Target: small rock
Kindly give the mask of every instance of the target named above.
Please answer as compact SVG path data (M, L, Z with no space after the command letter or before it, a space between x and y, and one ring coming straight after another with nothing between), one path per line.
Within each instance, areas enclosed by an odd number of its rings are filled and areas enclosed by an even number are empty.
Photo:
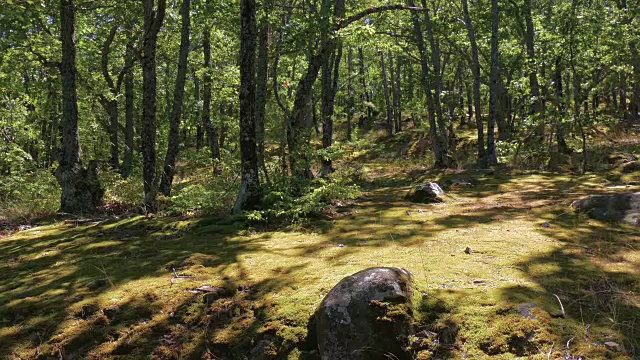
M518 312L523 318L535 320L536 318L532 311L536 306L535 304L529 303L521 303L523 304L518 304Z
M472 255L473 251L470 247L466 247L464 251L465 253L470 255L471 253Z
M610 342L605 342L604 345L606 348L612 351L622 352L624 350L622 346L615 342L609 341Z
M92 304L87 304L81 307L80 313L75 314L79 317L83 319L86 319L90 317L94 314L99 310L99 306Z
M443 203L444 199L443 197L445 193L438 184L433 182L428 183L423 185L418 185L413 188L406 197L409 201L413 202L422 203Z
M111 307L104 308L102 311L103 313L109 320L113 320L120 311L120 308L117 306L109 306Z
M551 225L547 222L543 222L541 226L544 228L549 228L550 226Z
M341 248L345 247L345 245L343 244L338 244L338 247Z

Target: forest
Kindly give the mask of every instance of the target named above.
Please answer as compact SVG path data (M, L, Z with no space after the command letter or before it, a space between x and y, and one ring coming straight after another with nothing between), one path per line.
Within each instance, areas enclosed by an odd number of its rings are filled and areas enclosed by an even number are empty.
M136 0L3 0L0 10L0 358L15 359L565 359L640 359L640 54L640 2L631 0ZM338 307L348 317L335 324L331 306L356 303L364 288L379 291L365 274L395 279L393 296L365 300L366 310Z

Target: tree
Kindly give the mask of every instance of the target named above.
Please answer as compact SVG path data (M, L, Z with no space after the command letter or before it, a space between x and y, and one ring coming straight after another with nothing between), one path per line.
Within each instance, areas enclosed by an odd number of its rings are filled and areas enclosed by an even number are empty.
M241 160L241 186L233 209L234 213L255 208L259 202L259 188L260 184L258 170L258 159L256 149L256 130L255 123L256 109L255 98L256 94L255 65L257 31L256 26L256 0L240 0L240 77L241 82L239 91L240 107L240 138Z
M62 46L62 58L60 67L62 82L63 105L62 110L62 149L55 175L62 189L61 210L68 213L76 213L91 212L101 203L104 192L101 187L97 175L97 167L95 162L90 162L88 168L83 168L81 160L81 153L78 130L78 113L76 79L76 60L75 5L73 0L61 0L60 6L61 30L60 35Z
M187 71L187 66L190 43L189 39L190 33L190 0L183 0L180 11L182 19L181 36L180 50L178 64L178 72L175 87L170 122L170 127L167 152L166 154L160 186L160 191L166 196L170 195L180 143L180 123L183 110L185 86Z
M158 34L162 25L164 19L166 8L166 0L158 0L157 10L155 7L155 0L143 0L144 10L144 30L142 63L143 77L143 108L141 141L143 158L144 204L147 211L151 212L155 211L157 206L156 199L157 191L156 174L157 159L156 152L157 108L156 89L157 85L156 72L156 58Z
M473 103L477 132L477 150L477 161L479 165L484 165L485 159L484 129L481 111L481 91L480 93L481 78L479 56L478 48L476 39L475 30L469 12L467 0L461 0L464 16L464 20L471 48L471 66L474 80L473 81Z

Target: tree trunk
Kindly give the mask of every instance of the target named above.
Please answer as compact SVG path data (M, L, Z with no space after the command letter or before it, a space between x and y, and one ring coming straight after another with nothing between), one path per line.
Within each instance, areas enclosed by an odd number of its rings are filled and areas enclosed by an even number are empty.
M395 118L395 131L398 132L402 131L402 101L401 74L402 66L400 57L396 57L396 70L394 92L394 100L395 112L394 110Z
M430 133L434 154L436 167L444 165L441 163L443 156L440 142L438 138L436 121L435 116L435 107L429 81L429 68L425 44L424 43L422 27L417 14L413 14L412 19L414 34L419 52L420 56L420 63L422 71L421 76L422 87L424 90L427 100L428 113L430 128ZM415 6L413 0L408 1L409 6Z
M393 135L393 113L391 101L386 70L385 61L385 54L381 52L380 58L381 56L381 67L383 83L384 94L386 109L386 129L388 137ZM389 53L389 59L391 56Z
M240 42L240 88L239 92L240 108L240 143L242 172L240 190L233 209L234 213L255 208L260 201L259 192L258 160L256 152L256 129L255 125L256 105L255 101L256 91L255 73L256 37L256 5L255 0L240 0L241 13Z
M109 116L110 122L109 126L110 140L110 151L111 155L110 159L111 167L114 171L120 169L119 156L118 131L119 127L118 114L118 100L110 100L107 104L107 111Z
M366 78L364 58L363 51L362 47L358 47L359 67L359 75L363 93L362 94L362 102L363 108L360 116L359 125L360 127L364 127L372 118L371 100L369 92L367 88L367 83Z
M62 53L61 68L63 107L62 116L62 149L58 167L55 174L56 178L62 189L61 204L61 210L68 213L80 213L93 211L95 207L101 204L104 193L97 177L97 168L94 162L90 162L88 169L83 168L81 162L81 151L79 141L76 78L75 13L75 7L72 0L61 0L60 12L62 25L60 34L62 46Z
M426 30L431 50L431 57L433 68L433 72L432 76L434 93L433 98L439 136L439 140L441 148L440 157L436 159L436 166L449 167L449 162L448 153L449 143L446 120L443 113L442 108L441 95L442 91L441 68L440 51L439 46L433 34L433 26L431 20L430 13L427 7L426 0L422 0L422 7L428 10L423 11Z
M478 137L478 165L484 166L486 158L485 151L483 123L481 113L481 97L480 93L481 77L477 41L476 42L475 30L470 18L467 0L461 0L464 14L464 21L467 28L468 35L471 46L471 58L472 62L471 66L474 79L473 86L473 100L475 113L475 117Z
M527 51L529 74L531 97L533 102L531 112L533 115L541 113L543 109L543 102L541 97L537 74L537 64L535 56L534 39L534 34L535 32L532 19L532 9L531 0L524 0L524 11L526 26L526 30L525 39Z
M210 73L211 69L211 54L210 33L210 29L206 28L204 31L203 41L204 63L205 72L203 80L204 84L202 119L212 158L214 169L214 175L220 175L220 169L219 165L220 157L220 150L218 134L216 129L212 123L211 118L211 106L212 82Z
M352 76L354 71L353 66L353 48L349 46L348 55L348 94L349 96L347 102L347 122L346 137L347 141L352 141L352 129L353 125L352 120L354 113L354 104L355 106L354 91Z
M322 115L323 127L322 144L324 149L330 148L333 143L333 119L335 104L335 98L338 88L339 72L339 68L342 56L342 47L340 44L337 49L332 55L329 61L323 66L322 83ZM322 171L323 175L327 175L333 171L331 159L325 158L322 161Z
M498 50L498 37L499 13L498 0L492 0L491 7L492 20L491 43L491 61L490 86L489 122L487 132L487 151L485 165L490 166L497 164L497 160L495 146L495 126L498 115L499 97L499 85Z
M194 108L196 123L196 151L199 152L203 145L204 137L204 133L202 119L201 115L200 92L200 84L199 79L196 72L194 71L193 79L194 83L195 110Z
M261 22L258 39L259 43L258 49L257 72L256 105L256 115L255 119L256 127L256 132L258 164L263 173L265 180L269 182L268 174L265 162L265 120L268 84L268 52L269 22L267 16Z
M180 141L180 125L183 109L188 58L190 43L189 39L190 33L190 0L183 0L180 11L182 19L181 36L181 40L179 54L177 77L174 90L174 95L171 113L168 146L165 158L160 186L160 191L166 196L170 195L174 176L176 163L179 151Z
M157 164L156 147L157 115L157 100L156 57L158 33L162 25L164 19L166 6L166 0L158 0L157 11L154 10L155 0L144 0L144 36L142 61L143 79L143 97L142 140L144 193L144 204L147 212L151 212L155 211L157 207L156 197L157 193L157 173L156 168Z
M124 180L130 176L133 164L134 138L134 92L133 73L131 70L126 74L125 83L125 148L122 166L122 176Z

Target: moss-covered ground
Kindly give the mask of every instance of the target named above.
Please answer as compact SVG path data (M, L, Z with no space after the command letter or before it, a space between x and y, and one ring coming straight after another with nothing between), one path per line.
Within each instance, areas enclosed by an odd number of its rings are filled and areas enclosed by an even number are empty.
M18 359L187 358L232 359L255 358L258 352L278 358L300 359L309 318L325 294L343 277L372 266L401 266L414 274L415 302L420 329L430 336L429 346L413 349L416 358L453 359L511 358L542 359L630 359L640 357L640 228L591 220L570 212L570 201L594 193L640 190L637 186L612 187L605 172L580 176L540 172L517 172L499 168L491 172L462 171L435 173L392 157L359 156L363 195L353 204L340 209L334 219L284 231L270 231L248 226L238 218L112 218L96 223L58 223L33 228L0 239L0 358ZM430 205L409 203L403 199L412 184L436 180L447 190L447 203ZM223 296L204 297L192 290L206 285L223 288ZM473 187L448 187L452 179L467 179Z

